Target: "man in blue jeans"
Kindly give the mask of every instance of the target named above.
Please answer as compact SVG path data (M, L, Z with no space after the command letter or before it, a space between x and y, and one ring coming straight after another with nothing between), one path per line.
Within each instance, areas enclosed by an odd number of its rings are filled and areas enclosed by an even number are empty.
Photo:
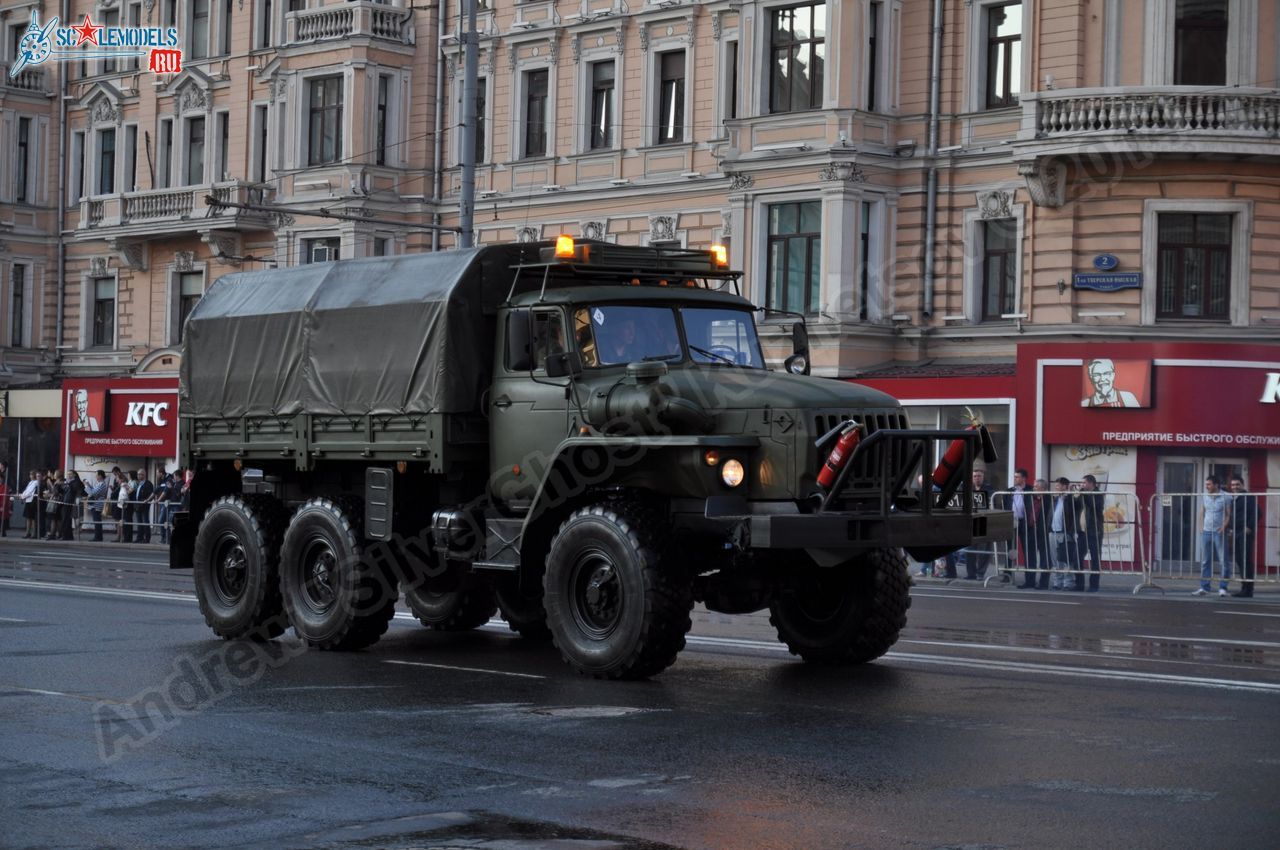
M1204 596L1210 594L1214 559L1222 566L1222 577L1218 596L1226 597L1231 568L1225 557L1225 532L1230 516L1231 497L1221 491L1221 482L1217 475L1211 475L1205 480L1206 493L1202 497L1202 529L1200 535L1200 542L1202 554L1202 570L1200 588L1194 591L1194 595Z

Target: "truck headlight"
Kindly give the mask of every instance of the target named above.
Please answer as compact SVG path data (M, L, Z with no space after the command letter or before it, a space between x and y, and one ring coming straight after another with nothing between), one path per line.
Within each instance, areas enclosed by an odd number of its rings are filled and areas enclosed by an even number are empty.
M722 464L720 472L723 483L729 487L736 487L740 485L745 478L745 471L742 463L736 459L729 459Z

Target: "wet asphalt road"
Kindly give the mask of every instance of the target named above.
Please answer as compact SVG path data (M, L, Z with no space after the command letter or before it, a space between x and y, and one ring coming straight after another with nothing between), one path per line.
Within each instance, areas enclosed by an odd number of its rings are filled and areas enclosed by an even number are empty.
M498 624L461 636L430 633L403 616L371 651L349 654L305 652L289 637L264 648L213 640L194 605L188 572L163 570L161 552L0 543L0 847L557 848L774 848L1271 847L1280 831L1280 592L1251 601L1189 598L1184 591L1130 597L1126 581L1095 595L921 585L904 638L885 660L854 670L813 669L794 661L775 642L765 616L697 615L689 647L674 667L650 683L603 683L572 675L550 647L517 639Z

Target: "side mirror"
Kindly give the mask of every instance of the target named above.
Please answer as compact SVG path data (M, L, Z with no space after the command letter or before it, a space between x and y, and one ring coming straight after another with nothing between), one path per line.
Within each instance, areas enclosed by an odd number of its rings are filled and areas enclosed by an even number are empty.
M513 310L507 314L506 329L506 364L509 371L529 371L533 365L533 357L531 333L531 315L529 310Z
M795 322L792 330L793 344L793 354L784 361L784 369L791 374L804 375L810 375L809 340L807 330L803 322Z
M545 367L547 376L551 378L569 377L578 378L583 372L583 365L580 355L576 352L563 352L547 355Z

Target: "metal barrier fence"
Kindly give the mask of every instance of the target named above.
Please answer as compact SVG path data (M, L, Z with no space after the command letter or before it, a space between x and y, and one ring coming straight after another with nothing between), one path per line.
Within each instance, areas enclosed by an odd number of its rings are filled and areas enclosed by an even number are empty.
M1011 582L1021 573L1021 587L1090 591L1098 590L1105 576L1136 580L1134 594L1146 583L1144 576L1146 536L1143 532L1143 515L1136 494L1095 491L1071 490L1067 491L1004 491L993 494L993 507L1015 511L1015 535L1011 541L998 543L977 552L977 576L987 585L994 581ZM1022 500L1021 511L1015 510L1015 500ZM995 566L988 575L983 566Z
M167 543L172 513L178 509L169 501L118 501L102 500L103 509L100 513L94 510L93 505L86 497L77 501L78 536L92 535L92 540L112 540L116 542Z
M1215 499L1204 493L1157 493L1149 500L1150 534L1146 585L1162 590L1155 580L1198 580L1204 592L1226 591L1231 581L1261 584L1280 584L1280 493L1244 492L1224 492L1221 506L1214 505ZM1209 519L1225 530L1204 532L1206 507L1210 514Z

